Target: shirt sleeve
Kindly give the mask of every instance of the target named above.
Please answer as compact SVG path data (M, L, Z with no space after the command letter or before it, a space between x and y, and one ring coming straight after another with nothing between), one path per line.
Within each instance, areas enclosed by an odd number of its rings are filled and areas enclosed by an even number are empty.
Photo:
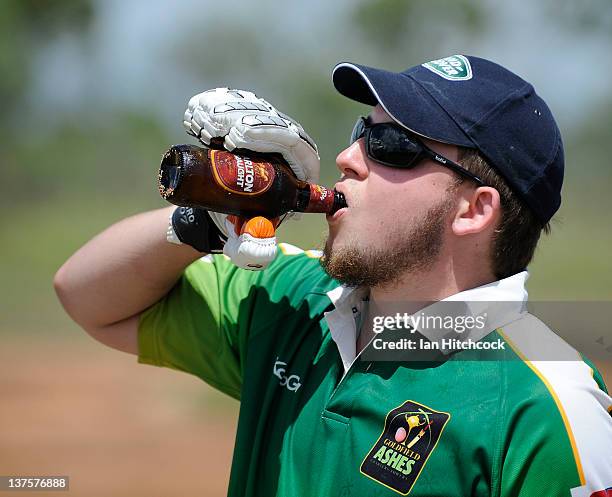
M551 497L582 497L605 496L607 488L612 487L612 473L608 462L612 460L612 420L606 409L612 400L593 381L581 383L577 373L574 385L571 378L567 378L566 392L553 389L550 384L550 394L528 395L521 399L510 397L504 400L510 413L506 420L502 431L499 493L493 493L502 497L530 497L536 495ZM567 361L560 364L567 369L573 367L578 370L580 363Z
M526 399L514 412L512 418L508 420L504 452L501 468L500 497L531 497L537 495L545 495L549 497L569 497L571 489L581 485L580 479L571 444L561 418L547 399Z
M171 368L195 375L219 390L235 398L240 399L242 371L242 350L246 345L246 330L253 300L248 297L254 291L261 273L239 269L221 255L203 257L186 268L179 280L168 294L141 314L138 329L139 363Z

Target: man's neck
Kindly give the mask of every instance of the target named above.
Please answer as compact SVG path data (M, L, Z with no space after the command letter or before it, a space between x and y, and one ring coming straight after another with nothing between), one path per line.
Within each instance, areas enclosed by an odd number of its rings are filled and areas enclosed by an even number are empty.
M472 266L471 271L463 271L453 263L452 259L441 260L425 271L407 273L396 279L391 284L372 287L370 292L368 312L385 314L385 310L394 309L401 305L402 312L413 314L433 303L469 289L485 285L496 280L495 276L489 271L476 269ZM368 344L374 335L371 329L366 326L362 329L356 344L358 354Z
M419 302L425 303L438 301L466 290L490 283L497 280L490 270L477 268L473 265L469 268L455 265L451 259L442 259L425 270L409 272L400 276L390 284L370 288L370 301L382 303L386 302L405 303L409 305L414 302L417 307Z

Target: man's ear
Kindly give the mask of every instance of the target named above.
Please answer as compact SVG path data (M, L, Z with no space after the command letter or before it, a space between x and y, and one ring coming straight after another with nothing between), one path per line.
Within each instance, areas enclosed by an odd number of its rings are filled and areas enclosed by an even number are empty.
M455 234L460 236L463 235L479 233L488 229L495 225L500 215L501 206L499 193L495 188L484 186L462 194L459 200L459 206L452 224L452 229Z

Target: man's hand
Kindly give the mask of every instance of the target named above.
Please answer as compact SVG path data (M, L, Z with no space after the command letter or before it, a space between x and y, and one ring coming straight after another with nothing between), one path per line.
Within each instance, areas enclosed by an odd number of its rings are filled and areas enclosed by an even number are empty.
M277 249L275 229L278 224L278 218L271 220L260 216L247 220L234 216L226 216L225 221L228 237L223 248L223 253L229 257L235 265L244 269L257 270L265 269L275 257Z
M280 153L290 166L298 179L317 183L319 176L320 162L316 145L298 122L277 110L265 100L248 91L218 88L198 94L191 98L184 116L184 125L189 133L196 137L206 145L210 145L212 139L224 139L224 145L227 150L242 149L265 153Z
M205 253L222 253L224 249L224 245L228 238L226 229L219 229L207 210L199 208L185 207L177 207L170 216L169 223L166 234L167 240L172 243L189 245L199 251Z
M257 270L265 269L274 258L276 253L276 244L275 229L280 219L269 220L263 217L257 217L247 220L237 217L209 211L200 208L182 207L177 207L170 216L169 224L166 234L167 241L176 244L186 244L203 253L222 253L229 257L235 265L244 269Z
M203 144L210 146L212 140L221 141L227 150L232 151L241 149L264 153L280 153L292 169L297 178L309 182L318 182L320 163L316 145L298 122L277 110L265 100L248 91L217 88L196 95L189 100L183 123L188 133L198 138ZM220 232L227 238L223 251L237 266L247 269L258 270L264 269L276 256L276 239L274 230L278 224L278 220L272 220L263 231L252 229L255 225L245 220L214 212L207 213Z

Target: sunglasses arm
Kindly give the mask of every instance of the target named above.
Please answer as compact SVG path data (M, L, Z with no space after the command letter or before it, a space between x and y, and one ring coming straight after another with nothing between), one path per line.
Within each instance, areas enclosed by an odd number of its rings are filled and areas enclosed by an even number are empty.
M431 159L440 164L444 166L453 170L459 174L469 178L476 182L480 186L486 186L486 184L477 176L473 174L458 164L438 154L432 150L428 148L424 150L426 150Z

